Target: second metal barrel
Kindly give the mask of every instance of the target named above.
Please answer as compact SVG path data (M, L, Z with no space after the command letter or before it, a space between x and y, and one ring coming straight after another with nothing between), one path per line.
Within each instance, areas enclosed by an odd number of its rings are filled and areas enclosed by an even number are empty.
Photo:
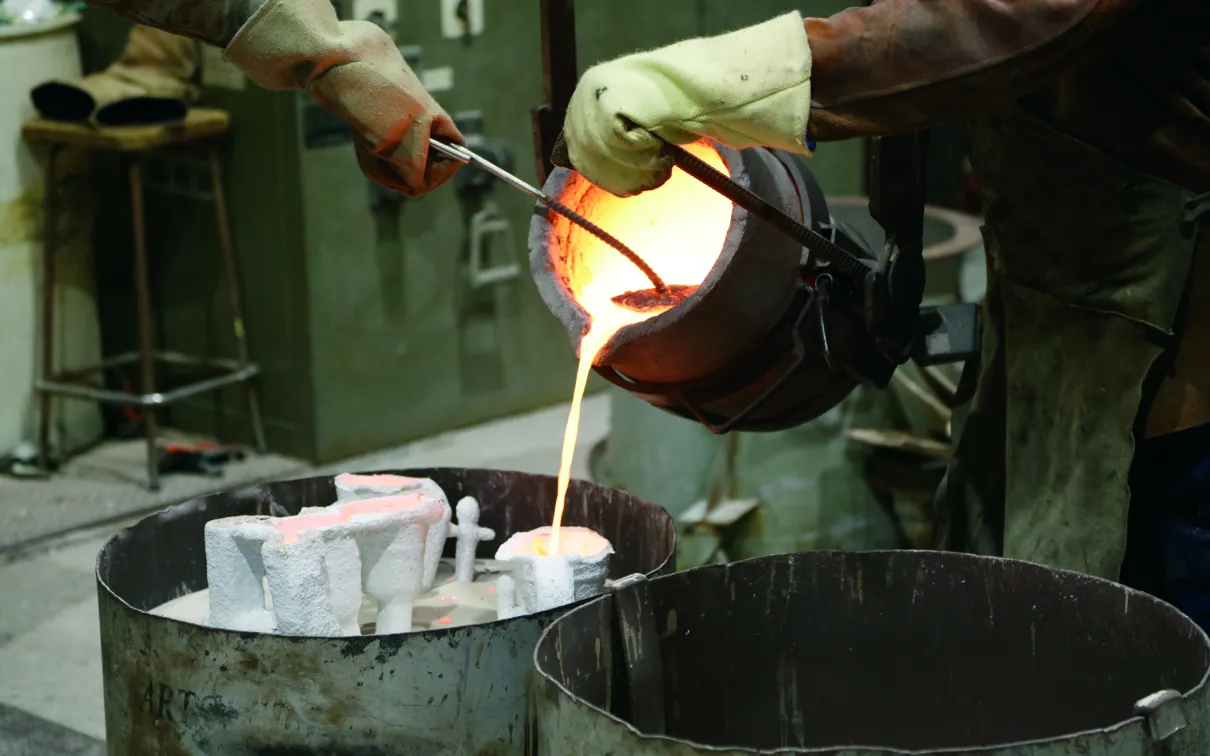
M647 634L634 622L619 622L616 606L632 606L636 594L601 597L566 614L546 630L534 656L544 692L538 698L539 741L544 754L698 754L805 753L842 755L968 753L1001 756L1202 756L1210 752L1210 641L1194 623L1167 604L1111 582L1016 561L934 552L808 552L696 569L648 581L645 611L655 618ZM652 712L662 703L662 717L652 724Z

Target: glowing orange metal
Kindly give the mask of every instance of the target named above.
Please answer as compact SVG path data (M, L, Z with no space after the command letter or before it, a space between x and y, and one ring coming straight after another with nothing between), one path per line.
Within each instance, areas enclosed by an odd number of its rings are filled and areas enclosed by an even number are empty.
M583 194L574 210L611 233L642 257L668 285L695 288L705 279L720 255L730 224L732 205L726 198L678 169L663 187L629 198L619 198L592 186ZM575 300L589 316L591 325L580 340L578 369L563 444L549 553L560 553L560 528L578 432L582 400L589 372L599 353L617 331L671 309L669 304L635 310L616 303L614 297L651 287L644 274L600 240L564 220L567 284ZM685 147L688 151L723 173L729 172L719 153L705 142ZM576 175L565 185L562 198L582 192L586 180Z

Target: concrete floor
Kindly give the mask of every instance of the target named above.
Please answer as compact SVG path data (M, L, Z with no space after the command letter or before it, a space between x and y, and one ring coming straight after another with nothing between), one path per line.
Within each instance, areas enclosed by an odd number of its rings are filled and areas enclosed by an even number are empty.
M299 474L310 467L303 461L273 454L253 455L225 466L221 478L187 474L162 475L160 491L151 491L147 487L145 440L137 439L103 444L68 461L50 483L46 481L0 477L0 521L5 525L0 531L0 563L7 562L60 537L64 534L105 521L115 521L159 509L166 505L216 491ZM168 430L162 434L161 442L185 444L198 439Z
M93 570L96 552L112 534L134 520L130 520L75 532L22 554L21 558L0 565L0 756L41 756L103 753L104 725L99 631ZM417 466L482 467L551 474L556 473L567 408L557 407L444 435L325 467L326 472ZM573 476L586 479L588 450L608 432L608 396L598 395L586 400ZM291 466L281 477L300 475L304 470ZM57 486L54 482L29 485Z

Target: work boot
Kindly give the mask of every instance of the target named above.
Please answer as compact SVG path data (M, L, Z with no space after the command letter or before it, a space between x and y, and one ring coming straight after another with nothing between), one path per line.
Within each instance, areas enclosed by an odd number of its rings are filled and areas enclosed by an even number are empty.
M31 93L34 106L43 117L55 121L88 122L97 127L165 124L182 121L199 92L195 81L200 65L200 45L197 41L136 24L132 29L122 55L105 70L72 82L51 81L34 88Z

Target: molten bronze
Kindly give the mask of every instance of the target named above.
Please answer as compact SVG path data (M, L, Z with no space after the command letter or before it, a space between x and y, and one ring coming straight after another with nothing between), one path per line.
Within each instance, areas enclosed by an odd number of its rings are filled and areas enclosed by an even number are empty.
M675 284L667 287L666 292L660 292L655 289L632 290L612 297L612 301L635 312L646 312L677 305L696 290L698 286Z

